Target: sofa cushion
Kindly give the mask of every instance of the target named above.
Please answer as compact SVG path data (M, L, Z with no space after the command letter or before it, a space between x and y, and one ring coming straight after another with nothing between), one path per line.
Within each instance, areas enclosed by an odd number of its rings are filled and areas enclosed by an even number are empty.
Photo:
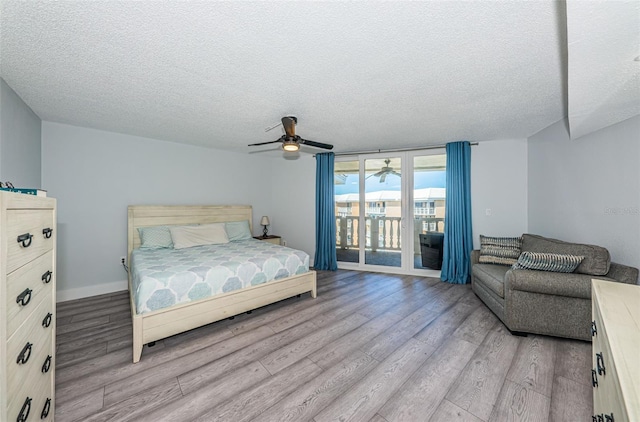
M516 262L521 253L521 237L492 237L480 235L480 242L481 246L479 262L485 264L512 265Z
M550 238L525 233L522 237L522 251L577 255L578 256L584 256L584 258L575 271L577 273L603 276L608 273L610 265L610 256L608 250L602 247L592 245L572 243Z
M552 272L571 273L575 271L575 270L584 258L583 256L579 256L564 254L542 253L536 252L524 251L520 256L515 264L513 264L512 269L517 270L521 270L526 269Z
M506 273L505 280L507 289L542 294L585 299L591 299L591 281L592 277L588 275L573 273L551 273L544 271L522 270L511 270ZM605 277L599 277L599 279L615 282L615 280Z
M510 270L510 267L500 265L486 264L477 264L472 266L472 272L476 282L481 282L486 287L491 290L497 295L502 298L504 298L504 279L506 272Z

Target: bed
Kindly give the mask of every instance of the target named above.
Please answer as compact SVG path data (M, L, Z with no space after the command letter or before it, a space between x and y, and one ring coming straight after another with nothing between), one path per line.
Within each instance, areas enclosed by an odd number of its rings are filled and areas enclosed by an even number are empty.
M158 304L159 300L151 300L153 292L137 295L140 285L134 274L140 274L134 266L138 263L141 269L149 269L149 259L158 259L164 266L172 250L143 255L139 249L141 243L138 228L158 226L177 226L244 221L252 222L252 208L248 206L128 206L128 261L131 265L129 272L129 285L132 321L133 325L133 363L138 362L141 358L143 345L158 340L273 303L303 293L310 292L312 297L316 298L316 271L301 270L295 263L289 265L289 276L283 277L279 270L274 270L281 277L271 281L259 284L250 283L235 290L228 291L228 283L221 282L220 287L210 288L212 295L186 302L171 304ZM259 253L270 253L266 249L278 246L252 239L254 249ZM206 247L195 247L203 257ZM295 261L295 257L288 260L281 258L284 265ZM185 259L184 252L178 254L180 260ZM185 249L175 249L176 253ZM303 253L299 253L300 260Z

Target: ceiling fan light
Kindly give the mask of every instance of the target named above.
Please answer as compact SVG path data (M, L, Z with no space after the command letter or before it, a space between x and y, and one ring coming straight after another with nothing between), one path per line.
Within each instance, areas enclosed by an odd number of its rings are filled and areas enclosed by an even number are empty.
M284 150L290 152L294 152L299 150L299 144L295 142L291 142L285 141L282 146Z

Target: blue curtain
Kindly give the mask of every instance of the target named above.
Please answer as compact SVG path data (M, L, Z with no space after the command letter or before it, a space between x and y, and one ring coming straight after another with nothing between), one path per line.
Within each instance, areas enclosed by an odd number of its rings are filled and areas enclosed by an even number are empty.
M315 269L337 271L336 240L336 227L334 197L334 153L322 153L316 155L316 250L314 260L314 265Z
M446 145L446 201L443 261L441 275L441 280L451 283L462 284L468 283L470 278L470 256L473 249L470 174L471 150L469 142L452 142Z

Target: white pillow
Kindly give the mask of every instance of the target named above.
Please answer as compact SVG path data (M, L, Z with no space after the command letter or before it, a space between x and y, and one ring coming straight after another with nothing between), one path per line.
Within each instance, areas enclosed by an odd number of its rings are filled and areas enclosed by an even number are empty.
M216 244L224 244L229 242L225 229L224 223L215 223L196 226L188 226L168 227L171 233L171 237L174 245L174 249L179 249L203 245Z

